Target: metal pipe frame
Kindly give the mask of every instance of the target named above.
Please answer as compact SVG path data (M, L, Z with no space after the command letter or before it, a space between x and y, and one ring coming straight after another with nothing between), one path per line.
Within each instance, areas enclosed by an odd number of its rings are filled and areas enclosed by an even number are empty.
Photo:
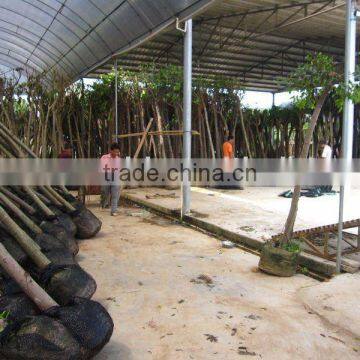
M183 160L185 168L191 168L191 141L192 119L192 48L193 24L192 19L186 20L186 31L184 41L184 78L183 101ZM189 176L190 174L185 171L183 175L182 190L182 207L181 216L189 214L191 207L191 185Z
M357 24L355 2L352 0L347 0L346 5L346 31L345 42L346 40L345 49L345 83L347 87L354 82L354 77L356 62L356 22ZM350 98L346 98L345 101L343 117L342 140L342 158L345 158L347 164L351 162L353 147L353 136L354 114L354 103ZM345 175L343 184L340 188L339 217L338 236L336 258L336 271L339 275L341 271L341 257L342 253L341 248L343 237L343 221L345 197L345 190L347 186L346 176Z
M115 136L116 142L118 141L118 137L119 133L118 128L118 66L117 59L115 59L114 63L115 81L114 92L115 90Z

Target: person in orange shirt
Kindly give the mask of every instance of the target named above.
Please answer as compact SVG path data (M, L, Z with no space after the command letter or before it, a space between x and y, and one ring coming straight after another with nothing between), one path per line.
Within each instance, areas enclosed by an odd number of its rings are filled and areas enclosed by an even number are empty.
M226 158L234 158L234 154L235 142L234 137L231 135L229 135L227 141L223 143L223 157Z

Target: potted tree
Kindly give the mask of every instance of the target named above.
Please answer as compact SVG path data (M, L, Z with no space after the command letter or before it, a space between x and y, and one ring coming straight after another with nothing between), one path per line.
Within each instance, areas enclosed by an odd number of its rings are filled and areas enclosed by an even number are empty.
M297 68L285 81L289 91L297 91L298 95L294 98L296 107L300 110L308 109L312 111L310 121L304 137L304 141L301 148L300 158L307 158L314 131L316 125L323 106L328 96L332 94L335 98L336 105L341 109L343 105L345 97L350 97L355 102L359 102L359 86L355 84L349 84L346 88L344 83L343 78L337 71L335 62L333 58L327 55L320 53L308 55L305 63ZM292 236L297 213L301 189L300 184L294 187L290 210L285 225L284 233L264 245L261 254L259 265L259 269L271 274L279 276L291 276L296 272L300 248L300 244L293 240Z

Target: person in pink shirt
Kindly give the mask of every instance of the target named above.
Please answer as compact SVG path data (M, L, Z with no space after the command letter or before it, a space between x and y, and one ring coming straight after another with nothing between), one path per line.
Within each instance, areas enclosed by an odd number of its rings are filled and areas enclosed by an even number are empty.
M110 148L110 152L106 154L101 157L101 167L104 174L107 185L102 186L101 197L101 206L105 208L109 207L110 202L110 210L112 216L118 216L118 206L120 194L120 188L118 176L119 176L120 162L120 147L118 143L113 143Z

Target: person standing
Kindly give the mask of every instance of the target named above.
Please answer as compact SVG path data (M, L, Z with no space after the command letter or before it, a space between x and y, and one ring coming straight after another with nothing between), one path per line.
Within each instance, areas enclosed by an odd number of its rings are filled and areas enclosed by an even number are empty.
M325 159L332 159L332 156L333 152L331 147L324 141L320 141L319 146L319 157Z
M226 158L234 158L235 141L233 136L231 135L229 135L227 141L223 143L223 157Z
M329 161L331 160L333 155L333 151L331 147L325 142L327 141L320 141L319 146L319 158L324 159L327 161ZM326 193L330 193L332 190L332 185L326 185L324 186L320 186L321 191Z
M101 205L103 209L109 207L110 202L110 210L111 216L118 216L118 206L120 194L120 188L118 176L119 176L120 162L120 147L118 143L113 143L110 148L110 152L106 154L101 157L101 167L108 185L103 185L101 191ZM117 169L114 173L113 169Z

